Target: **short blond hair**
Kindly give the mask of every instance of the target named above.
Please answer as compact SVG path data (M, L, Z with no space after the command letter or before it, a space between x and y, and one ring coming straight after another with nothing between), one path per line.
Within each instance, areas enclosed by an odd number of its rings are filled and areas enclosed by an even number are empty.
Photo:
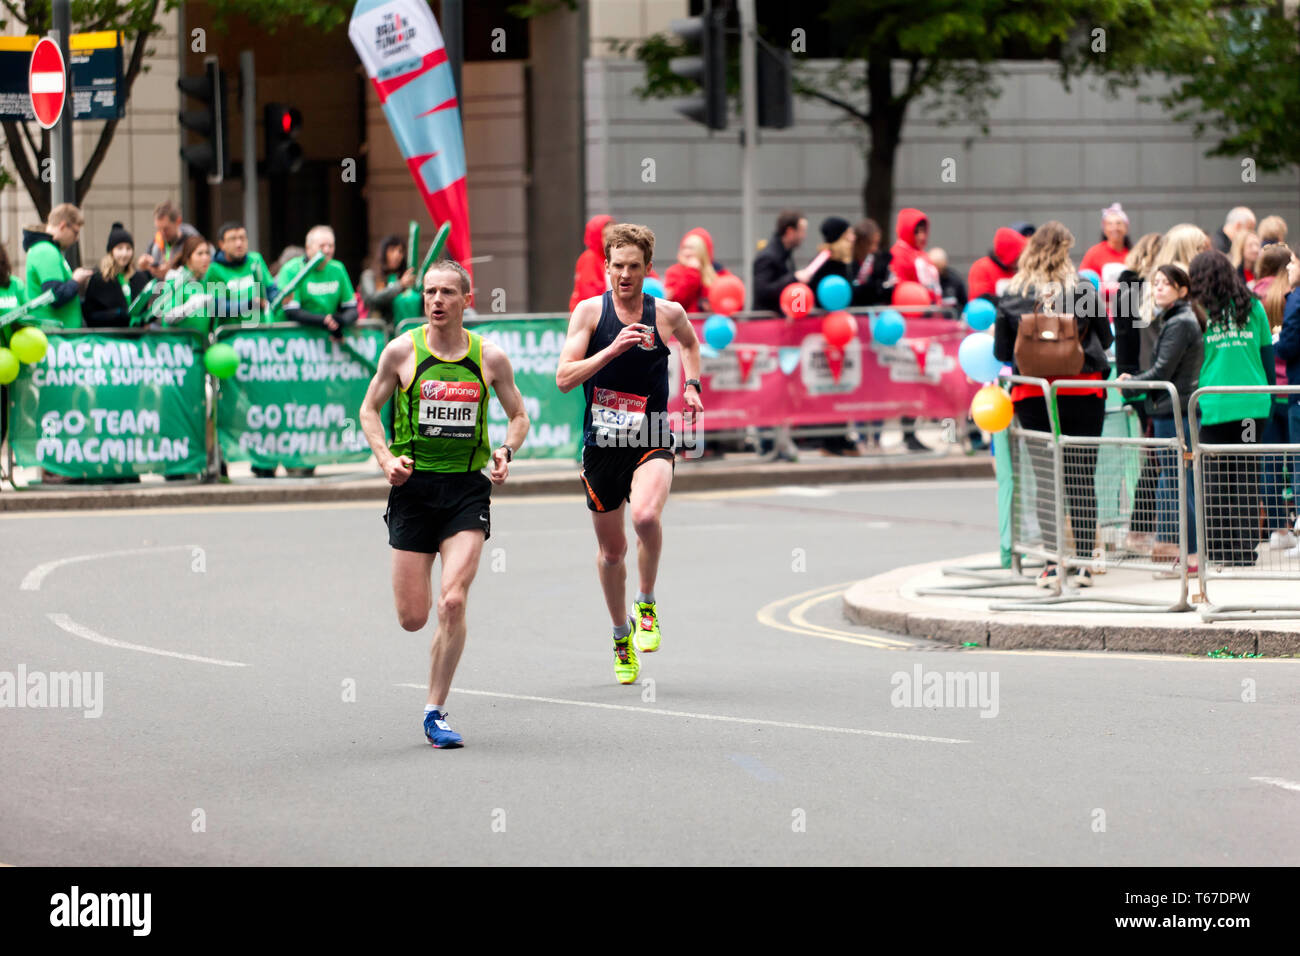
M1276 215L1270 215L1260 222L1257 230L1257 234L1262 243L1273 242L1286 243L1288 228L1284 219Z
M643 253L645 266L649 267L653 259L655 239L653 232L647 227L640 225L623 223L612 226L604 243L604 256L608 262L612 249L622 246L632 245L638 247Z
M54 207L49 214L48 225L64 225L80 227L84 226L84 217L81 211L76 205L69 203L63 203Z
M425 271L422 283L426 280L427 276L435 272L451 272L459 275L462 294L468 295L471 290L471 280L468 272L463 265L454 260L444 258L436 261Z

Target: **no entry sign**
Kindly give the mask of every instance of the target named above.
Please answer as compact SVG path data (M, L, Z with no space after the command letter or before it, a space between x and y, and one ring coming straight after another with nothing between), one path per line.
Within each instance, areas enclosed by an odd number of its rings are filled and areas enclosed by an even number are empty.
M42 38L37 44L32 54L29 72L29 90L36 119L43 129L49 129L56 125L63 110L66 97L66 71L64 59L58 45L50 38Z

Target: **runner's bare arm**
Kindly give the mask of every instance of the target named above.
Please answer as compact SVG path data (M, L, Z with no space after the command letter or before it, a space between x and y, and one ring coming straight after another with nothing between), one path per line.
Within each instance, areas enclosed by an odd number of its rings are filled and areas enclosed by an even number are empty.
M376 372L370 383L359 414L362 430L391 484L393 477L390 471L393 465L405 470L409 469L409 459L397 460L388 448L381 418L381 409L401 383L400 370L411 362L413 346L408 336L403 335L391 341L384 349L380 356Z
M678 303L660 299L659 307L667 312L667 323L674 337L681 344L681 358L685 380L698 379L700 371L700 350L699 341L683 307Z
M530 429L530 423L522 395L514 378L513 369L505 352L497 345L485 341L483 355L488 383L500 402L509 419L505 442L517 451L523 443Z
M522 445L531 427L522 395L515 381L512 367L505 352L493 343L483 342L483 356L486 382L492 389L509 419L505 441L516 453ZM502 484L508 475L509 465L504 450L499 447L492 451L493 461L488 477L496 484Z
M700 351L699 340L683 308L679 303L660 300L657 306L657 315L663 315L672 335L681 344L681 360L685 380L699 380L700 370ZM692 418L703 409L701 397L697 389L691 387L684 390L683 400L687 417Z
M567 338L557 365L556 381L560 392L566 393L590 378L617 356L636 346L641 339L645 327L639 324L627 325L609 346L589 358L585 357L592 334L599 320L602 299L598 298L581 301L574 311L570 321Z

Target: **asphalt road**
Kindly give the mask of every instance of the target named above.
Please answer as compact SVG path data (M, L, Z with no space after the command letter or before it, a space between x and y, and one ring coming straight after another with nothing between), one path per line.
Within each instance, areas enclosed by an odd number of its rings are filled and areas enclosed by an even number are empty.
M1300 747L1300 662L952 649L857 628L842 619L838 595L847 583L893 567L995 548L992 482L940 482L675 495L669 504L659 596L664 648L643 658L641 685L618 686L594 567L595 543L581 497L499 501L469 608L469 640L447 708L467 747L434 752L420 732L429 636L402 632L392 612L387 541L378 503L0 517L0 674L102 673L101 716L70 707L0 707L0 862L19 865L244 864L1094 864L1293 865L1300 860ZM909 685L936 673L949 684L968 672L984 697L925 699Z

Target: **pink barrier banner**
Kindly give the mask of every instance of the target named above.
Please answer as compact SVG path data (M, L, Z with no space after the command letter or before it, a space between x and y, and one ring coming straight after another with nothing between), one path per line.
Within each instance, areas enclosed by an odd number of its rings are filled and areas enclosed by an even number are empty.
M964 419L979 385L969 381L956 360L960 342L973 331L960 319L907 316L905 334L897 344L887 347L871 341L867 315L858 315L859 335L844 348L837 381L821 330L821 315L794 321L771 319L737 321L737 337L725 350L711 354L703 339L703 320L692 320L702 348L701 375L705 413L701 425L704 431L742 428L880 420L903 416ZM675 422L682 409L683 376L676 342L671 343L669 410Z

